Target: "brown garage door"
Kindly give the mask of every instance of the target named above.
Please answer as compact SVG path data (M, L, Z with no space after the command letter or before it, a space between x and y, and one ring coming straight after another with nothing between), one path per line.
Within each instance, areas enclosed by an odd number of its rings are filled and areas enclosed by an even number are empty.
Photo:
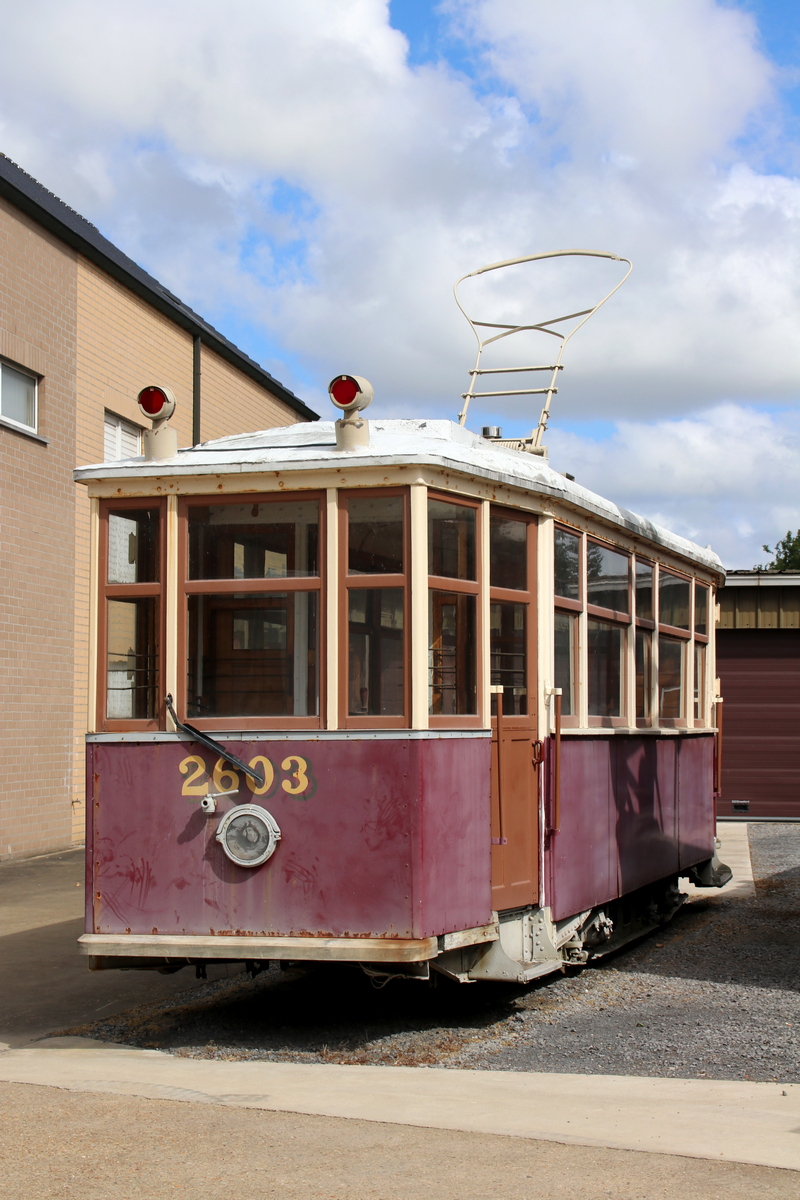
M717 667L724 704L722 793L717 815L800 819L800 631L781 629L716 630Z

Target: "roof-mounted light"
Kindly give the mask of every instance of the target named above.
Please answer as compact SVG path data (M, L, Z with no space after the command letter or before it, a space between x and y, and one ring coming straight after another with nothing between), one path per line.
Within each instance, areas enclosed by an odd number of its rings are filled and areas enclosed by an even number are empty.
M176 404L174 395L169 388L155 385L148 385L139 392L138 399L138 405L142 413L153 421L166 420L172 416L175 410Z

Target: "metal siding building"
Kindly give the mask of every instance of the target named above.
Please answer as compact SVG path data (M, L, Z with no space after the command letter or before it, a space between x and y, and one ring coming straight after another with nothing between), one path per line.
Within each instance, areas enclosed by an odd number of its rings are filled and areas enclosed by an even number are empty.
M720 616L716 634L717 668L724 704L722 777L718 816L726 818L800 820L800 572L733 571L728 574L725 587L719 594Z

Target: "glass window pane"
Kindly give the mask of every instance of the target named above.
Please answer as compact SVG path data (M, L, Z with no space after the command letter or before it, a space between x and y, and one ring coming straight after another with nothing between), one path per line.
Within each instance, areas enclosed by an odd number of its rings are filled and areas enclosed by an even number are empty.
M189 612L187 683L189 717L248 717L315 716L318 712L318 594L314 592L189 596Z
M108 583L117 584L157 582L159 577L160 510L156 508L139 510L127 508L108 512Z
M635 606L636 616L644 620L653 620L653 565L637 559L635 577Z
M403 516L404 502L402 496L382 497L352 497L347 500L348 522L348 574L402 574L404 569L403 538Z
M705 718L705 679L706 645L701 643L695 643L694 682L694 716L697 721Z
M490 630L491 684L503 686L503 714L508 715L527 714L526 665L526 634L527 604L493 602L490 606ZM496 695L492 694L492 712L496 714Z
M622 613L629 613L629 557L592 542L587 542L587 603Z
M708 631L708 619L709 589L699 584L695 584L695 631L702 635L707 635Z
M490 519L490 586L518 590L528 590L527 570L527 526L525 522L501 516L492 515Z
M111 719L155 719L158 711L158 602L155 597L130 600L108 600L107 605L107 693L106 716Z
M16 370L3 363L0 367L0 413L5 417L33 429L36 424L36 380L30 376Z
M649 631L642 629L636 629L635 638L636 703L636 720L648 720L651 715L652 664L652 635Z
M688 630L689 624L690 582L661 569L659 576L659 622Z
M440 591L429 591L429 622L430 638L429 661L429 710L432 715L464 715L477 713L477 680L476 597Z
M659 691L659 718L679 719L682 715L683 669L684 643L677 639L664 636L659 636L659 647L658 687Z
M256 579L309 577L318 574L319 505L316 500L296 500L281 502L253 501L239 504L191 505L188 510L189 558L189 579Z
M348 648L348 711L351 715L404 716L404 641L403 588L379 589L349 589L348 596L349 643Z
M575 632L577 619L574 615L557 611L555 615L555 686L562 689L562 716L575 715Z
M590 716L617 717L621 715L622 641L622 629L618 626L588 618L588 695Z
M469 580L476 580L476 510L462 505L435 500L428 500L429 573L433 575Z
M555 531L555 595L578 600L580 597L580 574L579 570L580 556L580 538L557 527Z

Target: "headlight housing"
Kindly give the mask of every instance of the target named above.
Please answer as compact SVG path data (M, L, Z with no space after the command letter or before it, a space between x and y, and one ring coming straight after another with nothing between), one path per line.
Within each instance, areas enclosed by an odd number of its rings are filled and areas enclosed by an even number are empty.
M280 829L270 813L258 805L247 804L234 807L227 812L221 821L215 837L231 861L243 867L255 867L264 863L272 856L281 837Z

